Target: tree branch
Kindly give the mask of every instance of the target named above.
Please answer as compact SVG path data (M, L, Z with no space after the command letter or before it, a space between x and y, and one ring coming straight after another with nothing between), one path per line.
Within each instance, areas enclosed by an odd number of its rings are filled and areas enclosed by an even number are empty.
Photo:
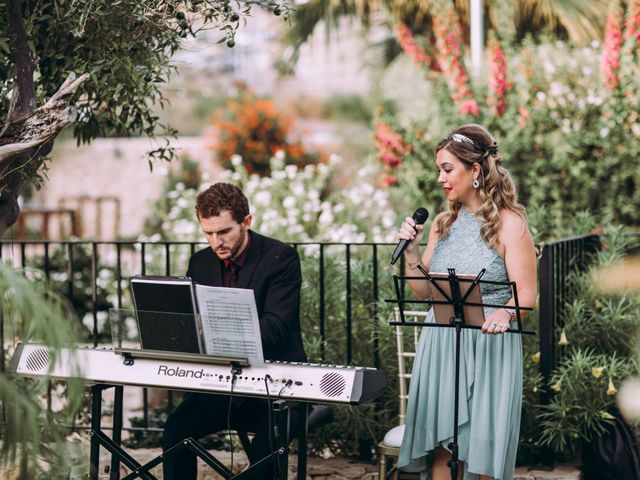
M22 14L22 0L5 0L7 14L10 48L14 56L16 68L16 84L12 92L11 102L6 122L12 122L28 115L36 109L36 99L33 75L35 66L30 54Z

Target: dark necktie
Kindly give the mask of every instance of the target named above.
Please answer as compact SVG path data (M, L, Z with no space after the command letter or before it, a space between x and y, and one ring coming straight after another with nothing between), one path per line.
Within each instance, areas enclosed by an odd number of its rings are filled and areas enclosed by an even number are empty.
M234 261L230 260L229 264L229 268L231 273L231 286L234 287L236 286L238 279L238 274L240 266Z

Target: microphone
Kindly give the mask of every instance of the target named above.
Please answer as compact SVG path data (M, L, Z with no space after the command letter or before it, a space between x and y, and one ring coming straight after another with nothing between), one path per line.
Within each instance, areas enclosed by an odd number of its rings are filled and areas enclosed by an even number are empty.
M420 207L415 210L411 218L415 221L416 225L421 225L425 223L429 215L429 214L426 208ZM391 265L395 264L400 257L403 253L409 241L405 239L401 239L393 252L391 259Z

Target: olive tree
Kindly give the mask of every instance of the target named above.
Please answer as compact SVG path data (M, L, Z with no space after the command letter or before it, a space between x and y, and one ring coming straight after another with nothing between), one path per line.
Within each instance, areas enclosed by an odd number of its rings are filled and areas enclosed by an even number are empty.
M67 126L72 126L74 136L80 144L104 135L143 135L165 139L175 132L165 125L160 125L153 106L165 104L160 85L167 81L173 69L169 59L181 47L181 40L204 29L218 29L221 41L233 48L236 29L255 6L286 17L289 12L284 0L5 0L4 8L0 7L0 184L0 236L15 222L19 213L18 197L27 182L40 187L47 168L47 157L58 134ZM150 159L170 159L173 153L164 139L150 154Z

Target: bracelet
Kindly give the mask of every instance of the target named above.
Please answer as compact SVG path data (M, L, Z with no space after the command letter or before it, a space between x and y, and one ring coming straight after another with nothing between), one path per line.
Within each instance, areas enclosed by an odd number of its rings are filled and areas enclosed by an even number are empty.
M420 263L420 261L414 263L408 262L406 262L407 269L410 270L415 270L418 266Z
M516 315L514 311L509 309L505 309L507 308L503 309L509 314L510 320L509 318L509 323L511 323L515 321L516 319Z

